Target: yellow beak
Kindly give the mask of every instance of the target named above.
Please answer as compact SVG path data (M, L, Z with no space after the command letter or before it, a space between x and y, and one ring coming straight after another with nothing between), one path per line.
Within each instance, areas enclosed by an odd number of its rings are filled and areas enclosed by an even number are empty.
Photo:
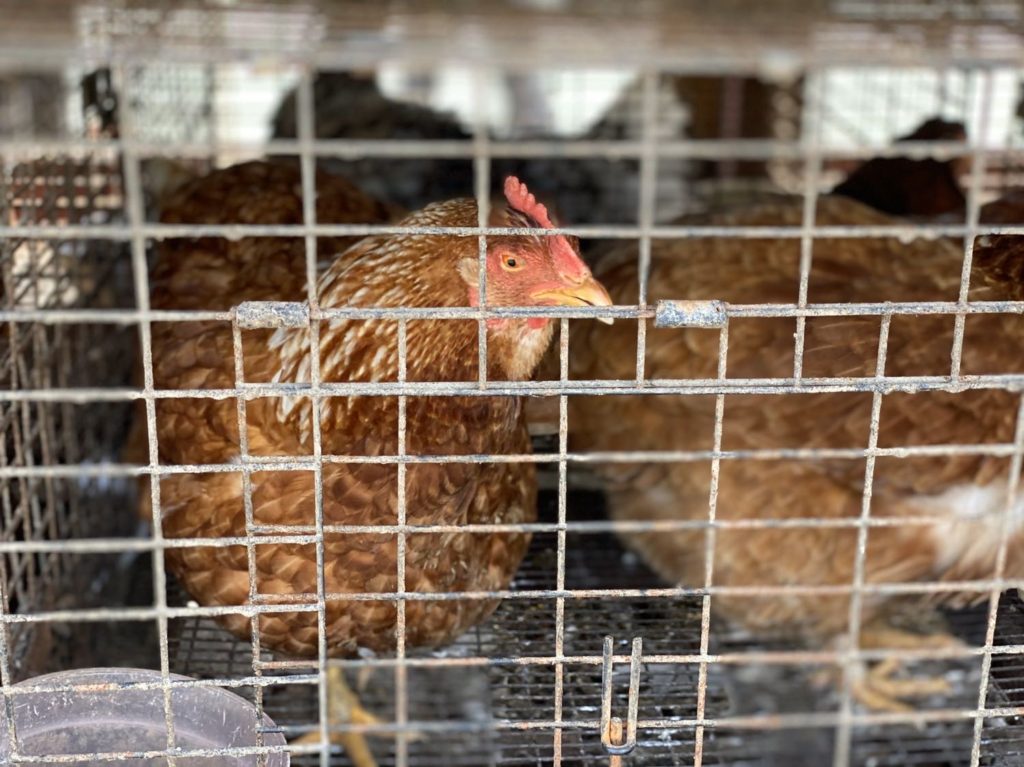
M555 306L612 306L613 302L605 288L591 276L584 281L576 285L569 285L556 289L543 291L532 295L535 300L546 301ZM597 320L609 325L613 324L613 318L607 317L601 317Z

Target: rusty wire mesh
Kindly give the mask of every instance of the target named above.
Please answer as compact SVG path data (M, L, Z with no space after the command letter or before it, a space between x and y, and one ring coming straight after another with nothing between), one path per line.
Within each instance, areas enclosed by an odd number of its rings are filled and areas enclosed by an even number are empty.
M117 134L94 135L75 119L48 133L52 118L3 113L4 214L0 229L3 284L0 416L4 435L0 577L0 686L8 711L25 688L13 684L46 670L125 663L160 669L168 696L175 672L254 700L288 736L328 724L323 616L324 588L286 609L318 612L322 632L319 659L297 662L232 638L212 618L228 612L255 615L284 609L255 591L243 609L197 606L164 570L164 550L197 542L162 538L159 491L154 489L152 530L134 537L135 478L189 472L303 469L319 480L324 463L397 463L400 489L408 466L418 462L527 461L538 463L547 486L538 523L480 528L533 531L531 551L509 591L458 595L505 599L494 617L439 651L406 649L402 633L406 601L453 595L404 593L401 557L398 593L343 596L396 602L399 616L397 656L336 660L354 675L369 669L363 700L387 721L373 747L381 764L585 765L611 758L601 744L602 705L637 729L637 746L627 764L1015 765L1024 761L1024 606L1012 591L1024 584L1003 578L1004 546L991 579L961 585L991 595L987 607L952 617L964 649L902 653L959 681L944 705L898 714L867 714L852 705L852 664L880 655L855 647L862 598L873 593L923 594L951 589L951 583L865 584L863 540L873 525L934 525L933 519L871 517L872 468L877 457L982 453L1008 458L1013 491L1024 455L1024 418L1010 444L878 447L879 408L893 391L1024 390L1021 374L962 375L965 318L974 313L1023 313L1024 301L968 302L971 250L978 234L1024 235L1024 225L979 225L979 205L1019 178L1020 144L933 142L883 146L858 139L838 150L823 139L824 109L806 126L806 107L828 97L828 49L785 62L783 82L766 98L778 108L772 124L753 128L727 111L744 97L720 77L729 57L702 71L697 60L647 61L627 112L633 130L585 140L534 138L492 139L481 121L462 139L333 139L317 135L316 66L367 67L380 51L345 53L332 12L323 9L330 44L303 57L295 46L319 22L315 15L267 5L260 30L285 25L251 44L295 81L295 136L254 142L218 134L212 101L233 81L212 76L244 43L216 46L218 33L160 3L151 17L83 3L77 9L90 66L109 65L120 90ZM156 311L149 308L149 250L155 240L195 236L298 237L306 243L308 289L315 297L317 236L407 232L402 227L320 224L315 220L313 164L320 159L355 160L366 155L398 159L428 156L471 164L473 191L484 208L495 159L596 158L626 160L637 176L630 216L564 229L585 239L638 241L641 269L638 304L610 309L310 309L314 361L319 322L342 318L395 320L401 372L396 382L320 382L287 386L239 381L235 389L154 389L150 323L212 319L236 323L236 365L241 373L240 327L268 321L262 313ZM237 398L243 435L247 400L287 393L324 397L366 395L415 396L531 394L558 398L558 432L529 455L408 456L401 415L396 456L323 456L317 436L312 455L275 459L243 455L238 466L161 465L155 440L156 404L163 397ZM716 520L716 484L721 461L827 457L864 459L863 514L854 520L801 520L801 524L854 528L859 536L857 575L849 586L722 587L713 578L714 530L785 524L779 520ZM305 221L295 226L200 226L155 224L149 211L147 158L163 154L205 163L256 152L300 158ZM647 274L654 238L790 238L800 245L799 291L796 303L689 307L648 304ZM821 305L807 302L814 243L824 237L961 237L967 244L958 301ZM972 159L966 221L877 227L816 226L815 202L836 162L907 153L944 159L965 154ZM485 363L475 383L405 381L407 323L424 317L479 321L483 360L486 318L525 314L558 318L562 365L558 381L487 382ZM884 370L888 327L894 317L925 314L955 317L950 374L909 377L810 378L802 373L807 318L864 315L880 319L879 370ZM568 446L568 396L598 394L704 394L717 398L715 442L705 451L572 453ZM870 440L863 448L730 451L721 447L725 395L870 391L873 404ZM805 198L802 226L738 228L672 224L658 216L664 170L678 160L707 164L730 183L748 167ZM713 479L707 520L615 523L604 516L600 494L586 489L589 464L639 461L709 461ZM801 648L782 638L747 636L711 628L716 593L850 594L850 650ZM935 41L925 18L921 48L891 64L963 75L963 92L946 83L944 108L962 116L977 97L982 123L993 109L992 72L1010 70L1017 81L1024 62L1004 43L1012 28L995 3L970 33L993 42L990 60L961 61ZM568 321L597 314L638 324L636 376L631 381L569 380ZM749 317L792 318L796 328L793 376L746 380L726 375L729 321ZM682 326L699 322L720 332L719 376L711 379L653 380L644 372L647 323ZM705 583L668 587L621 547L613 532L706 527ZM709 76L722 120L705 135L659 135L660 86L676 76ZM322 560L324 533L378 532L396 536L402 551L406 536L461 528L408 526L401 490L397 523L367 527L325 525L319 507L314 526L281 528L249 522L245 539L202 540L204 547L283 542L312 544ZM127 465L118 458L133 401L144 404L149 434L150 465ZM53 47L42 47L38 62L56 80L88 69ZM343 753L310 746L291 748L294 764L345 764ZM643 639L636 714L628 716L630 652ZM823 692L813 674L827 665L846 673L838 693ZM480 239L506 230L433 227L414 231ZM148 39L170 40L166 57L143 55L135 45ZM190 755L174 748L173 718L168 717L168 763ZM583 48L578 64L619 64ZM845 10L854 25L872 16L864 3ZM506 46L491 59L477 52L481 65L508 65ZM745 49L731 65L748 75L753 53ZM921 89L911 83L891 108L906 106ZM475 103L486 102L486 82L474 78ZM131 360L142 357L142 379L132 379ZM78 99L76 86L65 83L61 98ZM844 40L839 26L821 40Z

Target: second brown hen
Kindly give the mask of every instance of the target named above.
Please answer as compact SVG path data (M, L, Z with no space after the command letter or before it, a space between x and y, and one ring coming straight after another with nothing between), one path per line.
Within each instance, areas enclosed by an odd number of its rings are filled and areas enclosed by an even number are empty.
M873 392L855 385L876 375L948 377L955 325L952 315L893 316L882 370L876 370L881 322L876 314L808 317L802 371L807 392L793 391L792 383L771 394L735 393L724 396L720 463L711 584L727 591L711 598L712 616L760 634L787 635L817 645L843 644L851 615L849 587L853 582L872 418ZM1013 442L1020 396L995 386L955 392L920 390L912 385L882 396L877 447L981 445L983 450L903 457L880 455L874 464L870 516L888 524L868 530L863 575L865 584L990 579L1002 539L1010 458L983 449ZM706 454L714 449L716 396L670 395L572 397L568 405L571 451L677 451L697 453L686 460L598 464L614 520L691 522L687 530L623 533L624 540L670 583L703 588L712 469ZM810 304L957 301L964 252L950 241L822 237L815 239L808 297ZM649 299L723 300L733 305L797 303L801 246L798 239L712 238L653 242ZM793 380L795 318L740 317L729 320L725 376L730 379ZM718 329L649 329L646 342L645 379L717 379L720 337ZM985 313L966 318L961 374L1024 373L1024 323L1018 314ZM948 645L951 637L895 630L890 619L923 602L962 605L988 598L989 589L950 586L948 591L905 599L876 591L863 597L861 647ZM636 327L621 321L611 328L575 321L570 346L570 376L575 379L633 379L636 373ZM974 255L970 301L1024 298L1024 264L1017 237L980 239ZM943 691L945 681L897 678L894 663L885 663L856 679L858 699L876 708L903 708L908 697ZM796 199L687 222L712 226L800 226L803 202ZM622 247L595 270L618 304L636 304L638 273L636 248ZM886 226L898 222L848 199L824 196L817 204L818 226ZM1007 578L1024 576L1024 502L1016 498L1008 521ZM854 377L850 390L813 392L815 379ZM793 587L835 587L835 593L752 593ZM902 517L927 518L928 524L898 524Z

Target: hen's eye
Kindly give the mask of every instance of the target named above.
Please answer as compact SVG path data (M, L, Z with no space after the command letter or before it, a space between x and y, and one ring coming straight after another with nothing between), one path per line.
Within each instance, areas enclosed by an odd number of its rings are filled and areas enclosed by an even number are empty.
M510 256L506 256L502 262L503 267L507 270L515 270L521 267L521 263L516 257Z
M507 266L511 267L515 267L517 264L516 260L513 258L508 258L506 261Z

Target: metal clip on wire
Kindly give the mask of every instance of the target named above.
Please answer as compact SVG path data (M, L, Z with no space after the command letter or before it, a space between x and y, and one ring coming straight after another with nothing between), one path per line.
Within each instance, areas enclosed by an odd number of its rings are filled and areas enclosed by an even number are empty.
M234 316L235 322L239 328L248 329L266 329L288 327L293 328L306 327L309 323L309 309L308 304L300 302L264 301L248 301L240 304L234 309Z
M601 742L606 752L611 755L610 767L618 767L621 763L621 756L631 753L636 745L640 667L642 648L642 640L639 636L633 639L630 666L630 675L625 733L623 738L623 723L621 717L611 717L613 669L613 638L606 635L603 650L601 728Z
M705 328L723 328L728 320L728 304L718 300L658 300L656 306L654 324L656 328L682 328L686 327Z

